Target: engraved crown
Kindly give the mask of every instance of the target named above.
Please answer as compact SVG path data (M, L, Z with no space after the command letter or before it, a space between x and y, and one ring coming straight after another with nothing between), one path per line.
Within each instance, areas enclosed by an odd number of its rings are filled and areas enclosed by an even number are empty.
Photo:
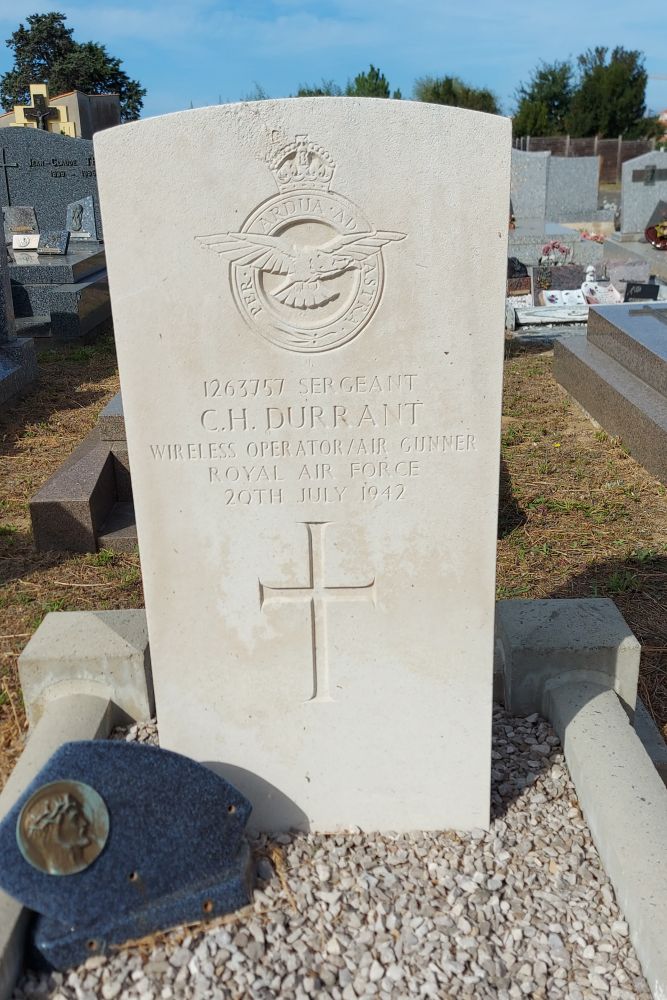
M328 189L335 170L335 164L329 153L322 147L309 141L306 135L297 135L294 140L280 147L272 156L269 164L281 192L307 188L324 191Z

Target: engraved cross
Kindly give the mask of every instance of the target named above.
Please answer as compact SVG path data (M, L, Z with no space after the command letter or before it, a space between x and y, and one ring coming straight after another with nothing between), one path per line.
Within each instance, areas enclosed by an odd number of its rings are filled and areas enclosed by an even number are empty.
M652 318L667 326L667 309L656 309L645 304L643 307L629 310L629 316L643 316Z
M331 702L327 639L327 605L331 602L376 602L376 586L374 577L369 583L358 585L327 586L325 582L325 533L328 522L303 522L306 528L308 539L308 584L304 586L289 586L285 587L269 586L259 582L260 610L268 603L287 603L304 602L310 604L310 626L312 649L312 671L313 681L312 694L306 701Z
M19 163L8 163L6 159L6 152L3 146L1 151L0 170L4 170L4 177L7 199L7 206L11 205L11 198L8 175L7 171L10 168L19 168Z

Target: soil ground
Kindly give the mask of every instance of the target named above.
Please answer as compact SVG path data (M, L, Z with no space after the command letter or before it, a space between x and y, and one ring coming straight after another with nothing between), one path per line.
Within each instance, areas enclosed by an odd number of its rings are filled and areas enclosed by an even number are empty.
M497 598L529 598L603 596L612 598L643 645L640 694L663 732L667 736L667 489L634 461L622 444L595 427L552 378L552 351L507 345L498 548ZM92 345L72 347L40 355L40 377L37 389L0 414L0 787L4 782L24 744L27 731L17 672L18 655L48 611L142 607L143 603L138 555L37 553L33 547L28 502L96 423L97 414L119 387L111 328Z

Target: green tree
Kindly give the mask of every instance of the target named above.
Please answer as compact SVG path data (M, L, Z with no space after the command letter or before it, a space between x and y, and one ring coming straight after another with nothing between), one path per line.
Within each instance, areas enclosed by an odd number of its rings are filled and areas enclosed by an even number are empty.
M111 57L104 46L93 42L77 43L72 39L73 29L65 27L66 16L58 12L27 16L27 28L22 23L7 41L7 46L14 51L14 66L0 78L0 102L5 110L9 111L17 104L26 104L29 100L29 84L34 83L47 83L52 94L77 89L90 94L119 93L121 121L126 122L139 118L146 92L139 82L131 79L121 68L121 60Z
M414 98L419 101L459 107L496 114L500 113L499 104L494 94L486 88L474 88L464 83L460 78L452 76L439 77L425 76L416 81L414 87Z
M382 72L371 64L368 72L358 74L353 81L348 81L345 92L346 96L370 97L401 99L401 93L398 88L391 94L388 81Z
M645 91L647 79L642 52L616 47L610 53L605 46L588 50L578 57L579 79L577 88L573 96L566 122L568 130L572 136L593 136L612 137L623 135L629 138L642 137L650 126L646 120Z
M332 80L328 80L322 79L320 84L307 85L303 84L299 86L296 97L318 96L342 96L342 89Z
M566 134L566 117L570 109L573 93L573 68L569 61L557 62L551 64L541 63L535 70L528 84L520 84L515 95L517 106L513 121L514 135L544 136Z

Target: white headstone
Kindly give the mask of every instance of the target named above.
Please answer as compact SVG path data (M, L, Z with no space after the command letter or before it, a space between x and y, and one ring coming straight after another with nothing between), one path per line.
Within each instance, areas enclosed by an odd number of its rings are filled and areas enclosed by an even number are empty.
M162 745L211 764L250 797L254 829L397 829L483 827L489 820L490 726L501 387L510 159L510 122L499 117L411 102L322 98L222 106L152 119L99 133L95 140L160 731Z

